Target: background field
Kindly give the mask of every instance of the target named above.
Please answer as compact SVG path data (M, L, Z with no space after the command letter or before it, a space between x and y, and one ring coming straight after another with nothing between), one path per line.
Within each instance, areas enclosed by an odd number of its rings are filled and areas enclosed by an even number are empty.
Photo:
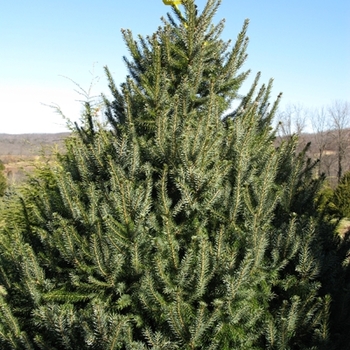
M23 180L28 172L32 170L37 162L42 160L49 161L52 157L54 150L64 150L64 139L69 136L69 133L59 133L57 134L21 134L17 135L5 134L0 134L0 160L5 164L5 174L10 184L19 182Z
M9 183L16 183L24 179L26 173L31 171L35 167L35 163L40 160L51 161L53 150L64 150L64 139L70 135L69 133L58 133L56 134L0 134L0 160L5 164L5 172ZM325 173L333 186L337 183L337 148L338 146L336 133L332 131L328 131L322 136L324 148L322 156L321 172ZM311 142L311 146L308 151L308 156L313 159L318 159L319 155L318 142L320 138L320 134L303 133L299 135L300 150L309 142ZM344 130L343 138L346 140L345 153L342 160L343 166L343 173L350 170L350 158L348 155L350 147L350 129ZM277 137L276 143L281 142L285 137Z

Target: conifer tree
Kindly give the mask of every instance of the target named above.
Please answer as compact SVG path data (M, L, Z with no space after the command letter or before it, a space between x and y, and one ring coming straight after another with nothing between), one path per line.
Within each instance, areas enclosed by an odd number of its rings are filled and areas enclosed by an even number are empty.
M125 60L130 73L126 80L118 89L107 67L106 72L113 97L112 101L105 100L109 124L107 128L100 127L94 118L93 108L87 102L83 122L66 142L66 153L58 155L56 166L43 166L22 188L19 196L9 200L4 216L6 223L0 232L0 345L7 349L316 349L327 348L329 297L321 293L319 276L322 254L313 199L320 183L312 178L313 165L305 159L305 151L296 155L296 139L292 138L276 148L271 122L278 105L279 96L274 104L269 104L272 81L259 87L259 74L234 111L228 112L233 101L240 97L239 89L249 73L241 71L246 56L248 20L233 45L220 39L225 22L213 25L212 20L220 4L220 0L208 0L203 12L199 13L193 0L186 0L181 8L173 7L173 11L153 35L135 39L130 31L122 30L131 58Z
M332 195L327 204L327 211L330 215L330 216L340 220L344 218L350 218L350 172L346 172L340 180L338 185L334 190Z

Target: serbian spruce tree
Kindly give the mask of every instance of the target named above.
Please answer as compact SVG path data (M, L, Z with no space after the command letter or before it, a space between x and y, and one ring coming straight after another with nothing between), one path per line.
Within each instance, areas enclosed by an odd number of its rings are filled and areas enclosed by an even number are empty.
M321 297L318 276L320 256L313 200L318 184L311 177L312 165L305 161L304 154L295 154L296 140L292 139L278 148L274 147L274 133L270 125L278 102L269 105L271 82L258 88L258 77L233 113L228 111L233 101L239 98L239 89L249 72L240 72L246 57L246 21L233 46L220 39L224 24L213 25L212 20L221 1L209 0L202 13L198 13L193 0L188 0L173 11L153 35L134 39L130 31L122 31L131 57L125 60L130 74L118 89L106 68L113 100L106 102L108 126L101 128L94 118L93 106L87 104L83 122L67 141L66 153L58 156L56 164L40 169L21 190L21 194L8 202L0 240L0 345L8 349L320 349L327 341L328 297Z

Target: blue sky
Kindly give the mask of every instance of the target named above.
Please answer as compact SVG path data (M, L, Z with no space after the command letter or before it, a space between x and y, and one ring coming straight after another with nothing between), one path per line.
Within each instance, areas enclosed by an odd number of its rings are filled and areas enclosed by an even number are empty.
M66 130L65 122L46 105L58 104L69 119L78 120L81 107L78 101L82 97L75 92L76 87L69 79L74 81L87 90L93 78L97 77L92 94L97 95L101 92L109 92L102 68L107 65L118 83L122 82L126 74L122 56L128 54L119 29L130 28L134 34L151 35L161 23L159 18L171 10L160 0L98 0L54 0L8 1L0 0L0 133L62 132ZM301 104L307 108L322 107L337 99L350 100L350 0L317 0L269 1L247 0L243 1L223 0L216 17L216 22L223 17L226 21L223 39L235 39L246 17L250 19L248 52L249 56L244 68L252 70L251 80L258 71L262 72L262 83L274 78L274 96L283 91L282 107L287 104ZM197 0L199 9L204 8L205 0ZM251 79L240 92L245 92Z

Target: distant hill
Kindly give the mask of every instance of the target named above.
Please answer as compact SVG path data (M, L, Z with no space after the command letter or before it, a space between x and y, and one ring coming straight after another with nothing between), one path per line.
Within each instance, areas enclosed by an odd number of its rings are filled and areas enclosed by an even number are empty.
M58 133L52 134L48 133L42 134L43 133L35 134L0 134L0 159L5 156L13 155L14 156L29 156L38 155L44 148L47 152L52 146L56 145L63 146L63 140L71 134L69 133Z
M20 181L25 177L25 173L29 171L33 168L33 162L41 157L44 153L46 157L50 157L53 147L64 150L64 139L68 137L71 133L62 133L48 134L0 134L0 159L5 165L6 169L5 171L10 182L16 182ZM338 144L336 132L331 130L320 134L301 134L299 137L299 151L303 148L306 143L311 142L311 146L308 153L309 157L316 160L319 156L320 152L320 147L323 147L322 160L320 170L326 174L333 184L337 181L337 156ZM343 130L343 137L345 144L345 152L343 156L343 173L350 170L350 154L348 155L350 148L350 129ZM277 138L276 143L280 143L287 136Z
M317 172L325 173L330 183L333 187L337 182L338 164L338 155L339 145L341 146L342 152L342 174L350 170L350 128L341 130L341 136L337 130L328 130L321 133L302 133L299 137L299 145L298 150L301 151L307 143L312 143L307 153L308 157L315 160L319 159L321 155L321 160L318 164ZM276 141L280 142L283 140L283 136ZM284 138L289 138L286 135Z

